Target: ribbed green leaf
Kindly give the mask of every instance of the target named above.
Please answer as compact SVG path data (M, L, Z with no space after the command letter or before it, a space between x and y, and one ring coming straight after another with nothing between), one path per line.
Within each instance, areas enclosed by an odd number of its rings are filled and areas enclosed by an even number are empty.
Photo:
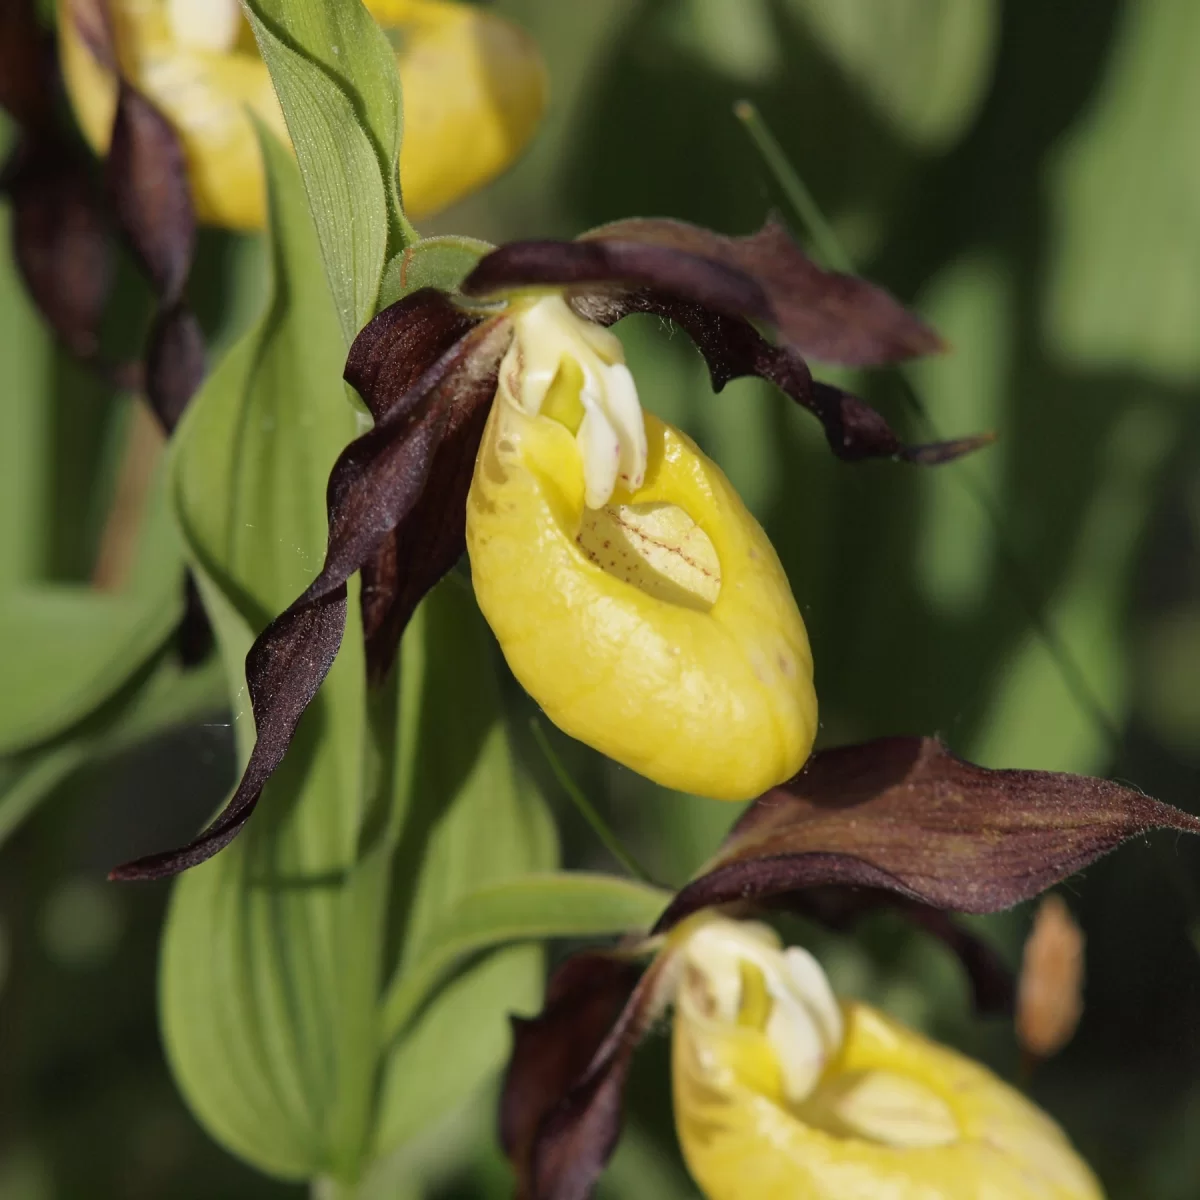
M19 273L10 255L0 256L0 343L11 348L20 348L20 353L6 353L3 389L4 435L0 440L0 589L39 576L46 555L52 514L51 491L53 428L53 409L50 400L53 377L53 349L49 334L27 299ZM0 206L0 244L11 245L11 213L8 204Z
M385 1040L401 1032L437 982L465 957L509 942L536 941L554 937L586 937L648 930L670 901L669 892L632 880L592 873L551 872L521 876L470 892L447 913L426 941L427 951L410 970L398 976L384 1002L383 1029Z
M182 550L159 488L148 501L146 523L140 537L137 565L122 593L104 594L85 584L31 583L0 593L0 659L5 665L5 687L0 690L0 755L56 736L109 698L144 665L167 640L183 615Z
M403 215L399 194L398 161L402 135L400 87L394 54L385 36L359 1L281 0L245 0L245 6L280 100L301 171L346 344L374 313L385 260L402 250L414 236Z
M469 591L453 576L437 587L418 611L402 645L399 751L394 787L396 908L408 913L391 990L401 989L414 977L424 1000L445 972L426 968L426 961L441 954L447 920L467 898L533 872L553 868L557 855L555 836L543 800L518 771L503 718L491 638ZM463 1099L502 1063L508 1035L505 1013L535 1000L542 981L540 951L513 953L456 981L433 998L420 1023L396 1043L397 1027L386 1027L390 1000L384 1000L382 1047L387 1054L376 1138L376 1153L388 1152ZM437 1050L444 1075L437 1097L423 1094L427 1086L410 1067Z
M354 604L344 648L245 834L220 856L184 876L175 889L163 941L162 1018L167 1050L179 1084L198 1117L219 1141L268 1172L300 1179L344 1165L365 1138L365 1121L347 1121L348 1109L360 1107L362 1053L355 1046L369 1041L373 1026L373 988L362 995L356 941L345 936L364 884L355 862L363 798L364 666ZM255 632L303 590L319 566L325 542L324 486L333 458L356 431L356 418L341 396L342 340L320 263L318 244L295 166L282 147L263 140L271 197L274 287L261 321L229 353L194 400L176 436L172 461L173 500L235 693L232 701L242 761L253 741L253 723L242 680L242 662Z
M1056 218L1047 293L1050 334L1069 359L1086 365L1147 371L1170 382L1191 382L1200 370L1200 273L1195 269L1200 246L1196 213L1200 207L1200 153L1193 118L1200 101L1200 7L1171 0L1146 0L1122 8L1113 55L1094 99L1067 136L1053 166L1052 196Z
M510 1047L510 1012L535 1013L541 1006L544 968L541 948L529 945L508 947L491 955L459 976L439 992L436 1002L424 1010L391 1056L383 1079L376 1150L385 1155L415 1138L433 1122L447 1117L476 1091L485 1080L504 1066Z
M554 866L556 846L542 802L518 774L504 724L490 638L469 592L451 578L427 599L407 633L395 679L366 703L362 636L353 589L347 633L338 659L246 830L227 850L179 880L164 937L162 1019L171 1063L190 1105L215 1138L262 1169L284 1177L355 1180L390 1132L406 1139L458 1102L500 1064L506 1042L503 1011L533 1003L542 979L537 951L521 950L438 994L408 1038L393 1047L379 1041L381 975L390 945L402 969L426 955L444 914L474 889ZM275 285L264 319L221 363L180 426L172 459L174 502L230 678L237 680L254 633L304 589L319 565L327 531L322 498L331 461L356 430L356 418L341 396L342 346L297 172L280 146L265 147L272 197ZM431 1053L423 1039L436 1036L447 1061L436 1103L421 1094L421 1082L392 1068ZM252 717L241 688L233 700L242 761L252 745ZM448 1036L464 1020L473 1036Z

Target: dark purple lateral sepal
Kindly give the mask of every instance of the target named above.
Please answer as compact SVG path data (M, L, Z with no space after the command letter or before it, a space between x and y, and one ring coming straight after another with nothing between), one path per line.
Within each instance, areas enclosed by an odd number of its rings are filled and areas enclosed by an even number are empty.
M327 490L329 535L324 567L305 593L259 635L246 658L246 677L256 724L257 740L238 787L223 812L197 838L182 848L136 860L115 869L109 877L119 880L154 879L172 875L206 860L229 843L251 816L264 787L287 751L300 719L332 665L345 629L347 579L374 558L386 538L421 501L438 449L449 432L470 422L464 416L487 404L494 390L496 370L512 333L503 318L473 327L451 344L404 394L388 399L377 393L373 403L383 415L374 428L345 447L333 468ZM371 372L366 367L354 378L367 379ZM386 321L371 336L387 328ZM376 384L384 388L382 373Z
M111 17L105 0L67 0L63 20L70 21L97 62L117 77L117 99L109 151L104 163L104 196L94 184L90 167L79 155L76 137L59 126L61 88L50 38L40 26L31 0L9 0L0 16L0 102L12 111L23 131L18 146L3 172L3 185L14 200L14 253L31 295L49 324L71 352L119 388L141 388L166 431L171 430L205 374L204 340L198 323L184 301L184 291L195 248L196 226L182 145L172 126L153 104L121 75ZM146 364L105 362L99 351L100 328L112 289L114 231L120 233L147 277L159 303L145 352Z
M484 258L462 284L464 295L487 296L526 286L563 286L579 292L648 288L668 300L699 305L713 313L765 322L776 328L781 341L799 353L833 363L872 366L940 351L943 343L929 327L881 289L854 276L825 271L805 255L779 222L772 220L750 237L732 238L684 222L662 219L631 219L604 226L573 242L520 242L501 247Z
M500 1141L516 1173L518 1200L586 1200L613 1152L621 1133L623 1092L633 1054L657 1013L659 988L668 962L660 956L646 966L625 956L595 952L576 955L562 964L549 982L544 1010L537 1018L513 1020L514 1046L502 1091L500 1113Z
M789 347L771 345L748 321L715 313L693 303L684 303L649 290L602 294L572 293L570 302L581 315L607 326L632 313L647 313L671 320L685 331L698 348L708 367L714 391L719 393L732 380L745 377L760 377L780 389L785 395L812 413L821 423L832 452L845 462L872 458L896 458L925 465L947 462L993 441L990 435L919 445L904 444L878 412L853 394L814 379L801 355Z
M446 407L446 422L432 461L425 489L412 509L389 531L363 565L361 604L369 675L376 682L385 676L393 663L401 635L422 597L453 567L465 550L465 510L475 459L496 385L497 358L462 376L451 403ZM361 331L351 349L345 373L379 421L405 402L414 377L431 362L448 351L480 321L465 313L435 289L421 289L381 313Z
M986 769L958 759L935 738L899 737L816 753L802 773L756 800L732 830L722 851L704 874L680 891L655 928L660 933L701 908L739 901L763 901L780 894L829 885L877 888L942 911L993 913L1026 900L1080 870L1131 837L1157 828L1200 833L1200 819L1125 787L1104 780L1053 772Z
M9 194L13 208L12 240L14 257L32 300L68 351L118 388L140 387L142 375L137 364L113 363L100 356L100 329L111 294L114 272L113 232L92 164L60 123L60 86L52 36L40 24L32 0L9 0L0 10L0 104L12 114L20 130L16 145L0 172L0 189Z
M206 372L205 344L199 324L186 303L184 293L195 250L196 222L182 145L172 126L153 104L135 88L121 78L111 143L105 165L106 187L118 226L158 297L158 309L147 340L144 385L147 399L168 433L174 428L192 395L198 390Z

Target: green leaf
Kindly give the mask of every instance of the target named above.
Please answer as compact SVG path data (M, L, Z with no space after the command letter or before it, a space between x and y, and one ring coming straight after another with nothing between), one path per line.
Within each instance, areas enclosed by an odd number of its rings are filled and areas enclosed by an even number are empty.
M858 85L880 115L920 147L943 150L966 129L986 95L999 36L1000 6L989 0L964 5L954 0L895 0L883 6L867 0L792 0L791 8L802 15L825 50Z
M352 602L345 646L246 832L226 852L184 876L175 888L164 934L161 986L162 1021L168 1056L185 1097L214 1137L264 1170L288 1178L352 1172L366 1135L358 1077L373 1067L373 987L363 997L361 948L352 931L364 878L355 868L364 792L365 689L361 634ZM343 341L321 268L317 241L295 165L281 146L263 138L271 203L273 288L261 321L233 348L194 400L176 435L172 463L172 497L231 681L236 681L233 716L243 763L254 736L241 665L254 633L304 589L320 564L326 537L323 488L335 455L358 430L354 413L342 400Z
M108 595L83 584L33 583L0 593L0 661L5 662L5 686L0 693L0 754L8 754L57 735L111 697L162 647L181 619L183 606L182 550L159 487L150 497L135 568L123 592Z
M437 1120L445 1118L472 1095L489 1076L503 1068L510 1048L510 1012L533 1012L540 1008L544 969L542 952L534 946L513 946L492 954L449 983L438 995L437 1002L425 1009L389 1060L382 1085L376 1151L382 1156L410 1142Z
M494 644L469 590L453 575L436 587L419 609L402 644L398 756L393 791L395 906L407 914L390 992L403 989L411 975L424 981L416 985L425 999L445 973L423 965L438 952L447 917L473 893L555 865L556 839L544 801L518 769L506 725L495 669ZM397 1042L398 1027L388 1027L386 1014L381 1047L386 1053L375 1152L387 1153L417 1132L416 1117L432 1124L498 1068L507 1042L506 1010L526 1005L542 983L541 953L535 950L505 956L503 966L481 967L432 997L420 1023ZM437 1097L422 1097L423 1085L409 1072L411 1063L433 1052L431 1038L441 1054L445 1076Z
M986 722L970 748L985 764L1008 765L1016 761L1029 768L1074 771L1098 771L1112 752L1110 729L1121 729L1130 698L1129 672L1120 632L1127 602L1127 583L1140 548L1164 466L1181 436L1179 414L1146 404L1134 406L1115 422L1104 443L1095 486L1057 590L1046 607L1046 617L1103 713L1104 721L1080 704L1072 682L1042 637L1029 630L1012 649L989 693Z
M383 1004L383 1035L388 1040L402 1032L437 983L465 957L509 942L538 941L555 937L587 937L648 930L670 901L670 893L637 881L592 873L551 872L517 877L467 893L442 919L426 940L427 950L413 967L396 979Z
M454 235L440 235L421 239L390 260L385 269L379 292L379 309L385 308L411 293L426 286L453 293L482 257L495 247L479 239Z
M1046 292L1048 324L1055 348L1073 363L1095 369L1147 371L1168 382L1190 384L1200 372L1200 278L1195 268L1200 242L1195 214L1200 203L1200 157L1192 117L1200 102L1200 80L1195 50L1200 34L1200 7L1156 0L1121 8L1112 56L1092 102L1055 150L1050 179L1055 236L1048 244L1051 259Z
M526 948L437 995L408 1039L386 1046L379 1038L382 969L389 956L404 965L422 955L444 912L475 888L553 866L556 848L544 805L517 771L504 724L491 640L469 592L451 578L426 599L405 638L399 672L368 701L357 600L353 590L343 648L246 830L220 855L183 876L175 888L164 938L161 996L164 1037L173 1070L193 1111L216 1139L263 1170L287 1178L327 1177L348 1185L361 1177L386 1130L414 1131L417 1117L431 1123L495 1069L504 1050L503 1008L528 1003L542 983L538 951ZM320 565L326 534L323 494L332 460L360 425L340 394L343 348L295 166L279 146L264 145L272 207L274 287L264 318L226 357L191 406L176 435L172 461L172 498L230 678L241 684L243 658L256 631L303 590ZM420 1100L420 1081L397 1075L392 1065L431 1053L421 1040L465 1019L480 1037L459 1037L436 1103ZM232 704L243 762L252 744L252 716L240 685Z
M374 313L384 261L401 251L416 237L403 215L398 184L398 160L402 136L400 84L394 54L386 37L359 0L325 3L315 0L245 0L245 7L280 100L301 170L344 338L347 344Z
M53 408L49 402L53 381L53 350L48 333L29 302L12 255L0 255L0 344L6 346L4 390L4 435L0 440L0 588L40 576L52 519L52 486ZM10 205L0 205L0 245L12 245Z

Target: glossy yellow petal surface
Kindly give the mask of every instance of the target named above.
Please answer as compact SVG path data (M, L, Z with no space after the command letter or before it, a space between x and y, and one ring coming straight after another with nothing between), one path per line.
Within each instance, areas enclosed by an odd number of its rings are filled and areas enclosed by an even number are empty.
M774 1056L769 1042L758 1030L676 1015L673 1039L673 1076L677 1127L689 1169L710 1200L1102 1200L1100 1186L1053 1121L1021 1095L974 1062L915 1033L864 1004L842 1004L845 1033L841 1051L806 1100L791 1104L761 1067Z
M672 788L734 801L754 796L795 773L809 754L817 721L811 656L804 626L778 558L762 530L717 467L683 434L646 413L646 468L642 485L632 492L619 484L604 508L586 509L580 452L571 431L559 421L497 399L484 436L468 501L467 538L476 595L516 677L560 728L642 774Z
M491 13L438 0L374 0L367 5L396 45L404 96L405 124L400 169L407 215L415 220L455 201L494 177L515 158L533 134L545 104L546 77L536 46L523 32ZM287 131L266 69L246 23L240 18L231 47L217 50L180 38L166 0L111 0L123 71L165 114L182 136L198 215L204 222L244 229L261 228L265 220L264 180L249 110L286 142ZM91 55L70 17L72 0L58 0L60 53L69 95L87 139L100 154L107 150L116 98L116 80ZM191 0L194 6L226 0Z

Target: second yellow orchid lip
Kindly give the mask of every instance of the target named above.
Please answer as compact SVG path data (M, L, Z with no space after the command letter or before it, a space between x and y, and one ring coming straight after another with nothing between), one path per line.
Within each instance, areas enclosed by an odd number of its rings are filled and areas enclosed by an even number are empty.
M992 1195L1019 1200L1101 1200L1100 1186L1053 1121L1020 1094L974 1062L919 1035L866 1004L844 1001L836 1011L822 970L809 955L783 947L768 928L711 915L702 914L672 935L672 946L688 963L680 977L673 1028L673 1073L677 1126L688 1167L709 1200L828 1200L885 1195L901 1200L975 1200Z
M407 215L418 220L474 191L509 165L529 141L545 109L546 75L537 47L525 33L493 13L439 0L370 0L366 5L395 43L404 98L404 135L399 166ZM181 136L198 218L203 222L240 229L261 229L266 217L263 173L250 113L287 144L287 130L266 68L240 10L226 0L114 0L110 6L123 72L165 115ZM99 153L107 151L116 105L117 82L112 72L95 59L78 31L73 0L58 0L60 53L67 90L86 138Z
M806 759L816 732L816 703L808 638L784 572L765 534L720 471L685 435L646 413L640 486L611 485L598 506L589 506L589 454L580 450L570 422L522 407L501 370L502 383L482 441L467 505L467 543L476 595L514 674L560 729L667 787L721 799L745 800L793 775ZM614 441L614 464L622 453Z

